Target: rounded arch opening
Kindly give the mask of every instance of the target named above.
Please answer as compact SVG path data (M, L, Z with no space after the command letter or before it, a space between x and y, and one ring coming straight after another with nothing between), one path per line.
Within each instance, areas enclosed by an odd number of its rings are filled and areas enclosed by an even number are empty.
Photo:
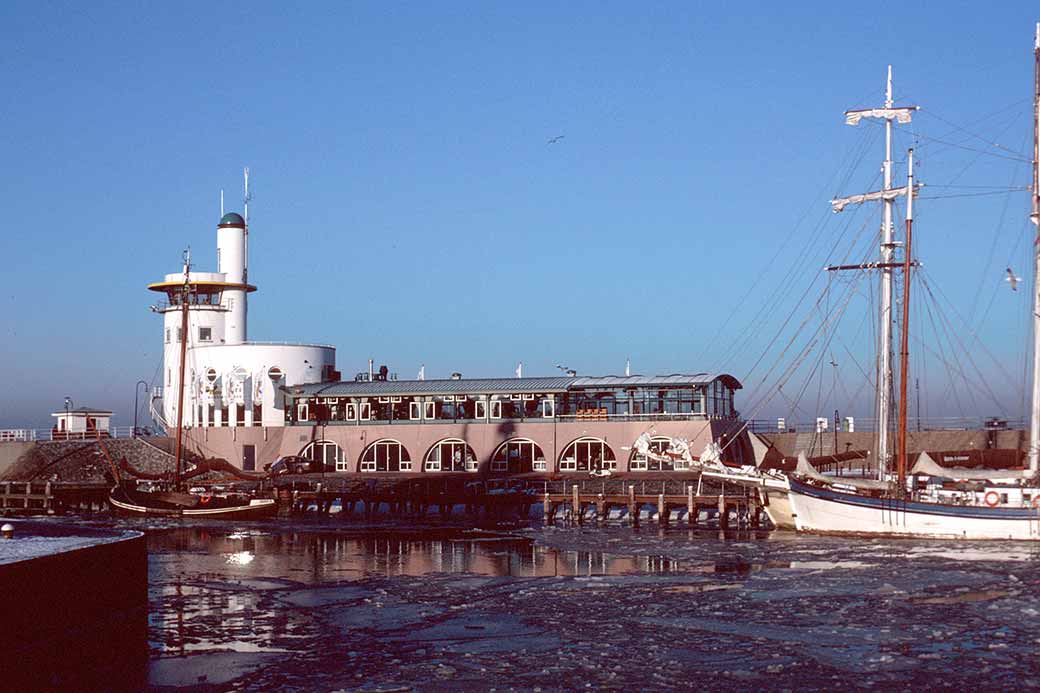
M615 453L604 440L592 437L582 437L568 444L561 454L558 467L561 472L572 471L587 472L613 470L617 470L617 465Z
M300 452L300 456L319 464L324 471L332 471L343 472L348 471L345 453L337 443L327 440L318 440L310 443Z
M545 456L540 446L531 439L523 438L515 438L502 443L496 450L492 457L491 471L504 473L515 474L547 470L547 464Z
M407 448L397 440L389 439L384 439L372 443L363 452L360 459L359 470L363 472L399 472L412 470L412 462Z
M672 450L672 439L666 436L653 436L650 440L648 454L644 454L634 448L629 459L629 471L679 471L687 469L687 464L681 455Z
M478 462L474 451L465 441L455 438L440 441L431 447L424 460L424 471L431 472L474 472L478 470Z

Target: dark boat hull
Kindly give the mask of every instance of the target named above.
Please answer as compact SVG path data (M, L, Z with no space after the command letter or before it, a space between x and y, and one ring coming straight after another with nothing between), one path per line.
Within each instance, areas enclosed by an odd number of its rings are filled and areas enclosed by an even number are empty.
M146 498L147 494L130 494L119 488L110 491L109 502L113 509L118 513L129 516L160 516L205 519L255 519L274 515L277 511L277 502L273 499L250 499L246 502L238 503L215 498L208 503L200 503L192 508Z

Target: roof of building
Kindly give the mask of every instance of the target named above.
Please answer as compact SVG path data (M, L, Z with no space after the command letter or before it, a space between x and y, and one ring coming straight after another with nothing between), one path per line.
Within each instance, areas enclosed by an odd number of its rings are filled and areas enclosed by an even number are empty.
M220 226L243 227L245 226L245 222L242 216L234 212L230 212L223 215L218 225Z
M741 384L734 377L727 374L710 374L702 373L693 375L641 376L562 377L536 377L514 378L348 381L299 385L286 388L291 395L336 397L357 396L481 394L518 393L558 393L582 389L667 386L689 386L705 384L720 378L730 389L741 389Z
M571 387L578 388L607 388L652 386L667 385L695 385L709 383L716 379L720 379L732 389L742 389L740 382L733 376L726 374L720 374L698 373L699 374L679 374L648 376L637 375L629 376L609 376L579 377L574 380Z
M73 414L82 415L111 415L112 411L86 407L79 407L74 409L70 409L68 412L71 416ZM63 409L56 412L52 412L51 416L62 416L66 414L66 411Z

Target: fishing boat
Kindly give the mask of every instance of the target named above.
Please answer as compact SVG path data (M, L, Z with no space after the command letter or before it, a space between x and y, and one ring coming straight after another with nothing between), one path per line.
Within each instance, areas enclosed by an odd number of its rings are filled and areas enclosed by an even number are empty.
M774 496L785 496L776 524L793 523L798 531L939 538L1040 540L1040 488L1037 484L1037 473L1040 468L1040 292L1033 291L1033 369L1029 442L1026 470L953 469L937 465L927 453L920 453L911 468L907 451L907 392L909 355L910 285L912 254L914 185L912 148L908 153L907 186L893 189L891 179L891 133L893 121L908 123L916 107L893 106L890 70L884 108L845 112L847 121L853 124L863 118L883 119L886 132L886 156L884 164L884 187L881 191L832 201L836 211L849 204L879 199L885 206L884 237L881 246L881 259L872 266L884 273L880 292L881 322L878 392L879 425L877 458L882 472L881 479L834 478L817 472L807 463L771 482ZM885 461L892 459L888 428L894 379L891 360L892 270L902 269L904 283L902 304L898 401L894 473L885 473ZM1034 50L1033 150L1030 218L1035 225L1040 221L1040 27L1037 23ZM906 215L902 262L894 262L893 253L899 243L893 238L891 225L892 201L905 195ZM1032 250L1035 276L1040 276L1040 237Z
M179 387L173 477L170 483L149 483L144 487L137 485L131 487L121 470L111 459L106 448L102 444L101 449L108 462L117 484L109 493L110 506L119 513L134 516L170 516L206 519L241 519L262 517L274 514L277 510L277 501L271 498L258 498L245 492L197 493L184 492L182 466L184 461L183 428L184 380L187 340L182 338L180 352ZM184 281L181 291L181 334L188 334L188 313L192 288L190 277L190 252L185 252ZM196 475L215 470L226 470L228 463L223 460L211 460L195 466L191 473ZM124 467L122 471L138 479L144 476Z

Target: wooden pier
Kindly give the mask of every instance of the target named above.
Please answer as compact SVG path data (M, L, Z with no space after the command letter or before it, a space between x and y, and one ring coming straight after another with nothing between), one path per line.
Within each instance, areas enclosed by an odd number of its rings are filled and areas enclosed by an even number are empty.
M329 514L336 505L346 518L360 511L368 518L384 507L392 515L402 517L423 517L433 510L446 517L461 506L466 515L490 518L527 517L533 505L541 502L545 524L563 521L581 524L587 521L606 522L612 509L623 509L624 522L638 527L645 515L661 525L670 525L674 511L684 512L686 525L698 526L702 514L716 518L720 528L727 529L733 522L742 527L756 528L764 524L760 498L754 491L735 486L709 486L694 479L687 482L613 479L609 482L594 480L514 480L476 481L414 479L406 481L375 483L371 480L333 483L290 482L275 489L283 514L311 513Z

